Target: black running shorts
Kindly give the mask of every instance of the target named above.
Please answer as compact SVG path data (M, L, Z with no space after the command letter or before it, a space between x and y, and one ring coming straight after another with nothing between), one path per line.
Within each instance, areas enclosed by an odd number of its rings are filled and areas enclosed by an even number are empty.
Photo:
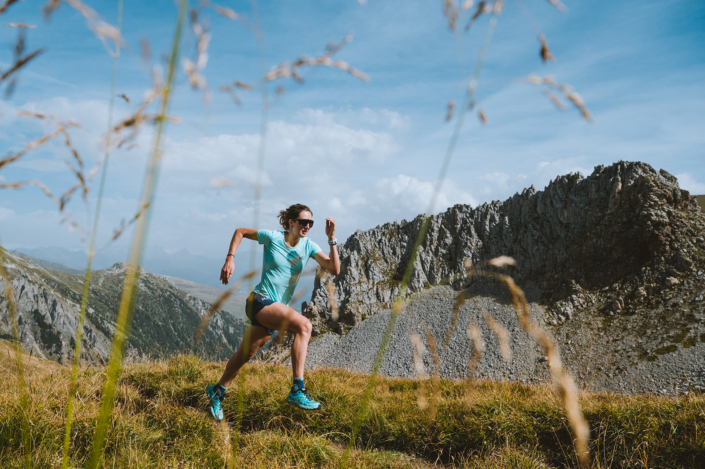
M275 331L274 329L270 329L260 324L256 319L256 314L263 308L274 303L275 302L253 291L248 297L246 301L246 314L252 325L266 329L271 336Z

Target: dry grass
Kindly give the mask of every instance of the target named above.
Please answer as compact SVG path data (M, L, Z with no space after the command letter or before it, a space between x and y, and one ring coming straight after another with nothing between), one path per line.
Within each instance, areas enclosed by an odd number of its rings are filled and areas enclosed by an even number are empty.
M292 62L288 61L272 68L264 77L264 81L271 81L284 78L291 78L301 84L304 80L300 73L302 68L307 67L317 67L322 66L336 68L364 81L369 81L369 77L363 72L351 66L346 62L332 59L332 56L352 40L352 35L347 35L340 43L328 45L325 52L321 55L317 57L311 57L304 55Z
M179 356L168 360L127 366L116 388L115 405L106 435L106 451L100 467L225 467L230 459L235 467L338 467L354 429L355 409L368 376L330 369L310 373L306 387L325 404L321 411L305 413L283 402L291 381L289 368L256 364L248 365L239 389L230 389L224 403L226 427L218 425L208 416L204 387L219 377L223 364L203 362L193 356ZM429 422L430 408L418 409L418 392L423 380L377 378L368 410L349 457L349 466L362 468L427 467L443 464L456 468L503 467L577 467L576 454L565 440L569 432L561 398L551 387L480 381L469 384L439 379L436 417ZM705 463L702 414L705 410L705 397L697 396L675 398L608 394L585 394L579 398L595 436L591 444L593 468L651 467L692 468ZM39 467L55 467L62 443L70 368L23 354L31 405L27 413L31 426L31 465ZM1 343L0 374L0 467L22 467L21 430L22 418L11 344ZM70 467L81 467L89 460L94 426L100 412L100 395L105 369L82 368L76 390L76 420L71 433ZM240 389L245 397L240 411L235 397Z

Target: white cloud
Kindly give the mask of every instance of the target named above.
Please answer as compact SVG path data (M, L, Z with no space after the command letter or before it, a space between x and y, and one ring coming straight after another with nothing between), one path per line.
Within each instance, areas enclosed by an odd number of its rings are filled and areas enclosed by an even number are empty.
M315 109L307 108L297 113L297 118L306 123L314 123L320 125L329 125L336 122L347 127L353 127L370 126L377 130L384 129L392 131L403 131L407 130L410 124L410 120L408 116L403 115L398 112L387 109L374 110L366 107L359 111L355 111L350 109L333 112L320 109Z
M537 190L541 190L553 179L557 176L572 173L580 173L584 176L591 174L592 170L585 165L585 157L560 159L553 161L543 161L536 164L535 169L525 174L521 172L514 173L502 172L496 172L488 173L478 176L477 180L485 182L477 185L475 191L478 195L482 195L485 200L504 200L516 193L521 191L528 186L533 185Z
M409 128L410 122L408 116L401 115L400 113L386 109L382 109L378 111L373 110L369 108L364 108L359 114L361 122L378 126L386 126L389 130L403 131Z
M80 241L82 233L76 231L70 232L67 228L68 226L61 223L63 216L54 210L36 210L23 213L0 206L0 236L4 246L20 246L31 247L51 245L59 245L74 248L81 246Z
M327 123L312 125L293 124L276 120L270 126L270 131L268 141L268 154L273 155L274 159L284 162L288 169L295 170L307 165L334 162L343 167L350 167L355 164L370 163L379 163L398 151L400 147L391 135L387 133L348 127L332 121Z
M340 200L337 197L333 197L329 202L328 204L331 209L338 209L342 208L342 204Z
M385 178L377 180L375 185L379 204L385 206L390 212L406 216L413 217L426 211L433 196L435 183L428 181L421 181L413 177L400 174L393 178ZM472 195L459 188L456 183L451 180L445 180L439 193L434 211L443 210L448 207L457 204L464 204L475 205L476 202Z
M347 199L347 205L349 206L364 205L367 203L367 199L363 196L362 191L356 190L351 193Z
M510 175L506 173L500 172L494 172L492 173L486 174L479 177L478 179L482 180L487 181L493 184L497 187L503 189L507 189L510 179L524 179L527 177L521 174L517 175Z
M401 149L392 135L386 132L351 127L337 123L335 115L319 110L306 109L307 123L294 123L282 121L272 121L267 134L263 186L277 186L273 190L285 191L296 186L295 181L310 179L321 179L324 171L336 172L342 185L348 170L356 171L371 164L378 164ZM169 185L169 180L176 182L180 190L191 188L201 191L204 185L215 177L248 184L247 191L251 191L251 185L255 182L260 136L255 134L223 135L204 137L194 141L169 139L165 147L164 166L165 184Z
M685 172L676 175L678 181L681 188L689 191L693 195L700 195L705 194L705 183L696 180L690 173Z

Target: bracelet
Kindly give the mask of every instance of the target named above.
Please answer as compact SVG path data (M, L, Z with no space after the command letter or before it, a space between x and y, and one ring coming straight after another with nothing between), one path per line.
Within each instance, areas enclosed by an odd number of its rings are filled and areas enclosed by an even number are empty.
M234 257L234 254L230 254L226 255L226 260L227 258L227 257L232 256Z
M328 244L332 246L337 245L337 239L333 238L335 239L329 240L328 239Z

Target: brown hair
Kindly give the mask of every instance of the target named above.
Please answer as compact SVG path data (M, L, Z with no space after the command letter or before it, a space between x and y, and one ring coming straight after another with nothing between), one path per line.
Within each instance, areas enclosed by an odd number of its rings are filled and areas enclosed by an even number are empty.
M302 204L295 204L290 206L286 209L279 212L279 220L281 225L287 232L289 228L289 221L297 219L303 211L309 211L313 216L313 214L310 208Z

